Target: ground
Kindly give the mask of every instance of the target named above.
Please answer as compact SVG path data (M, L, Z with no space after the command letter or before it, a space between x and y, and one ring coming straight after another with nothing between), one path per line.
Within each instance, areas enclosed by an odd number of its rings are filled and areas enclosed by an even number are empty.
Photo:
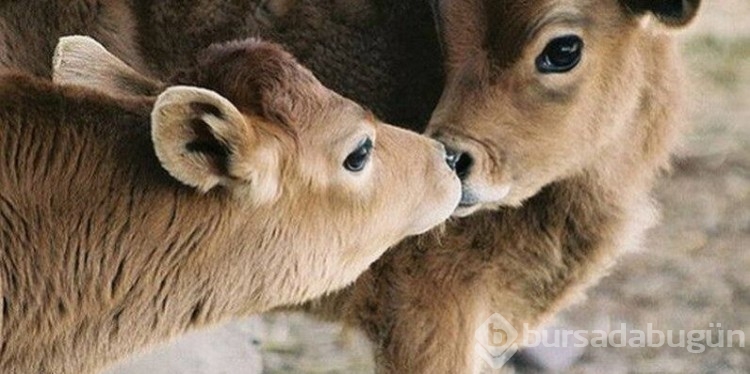
M742 330L750 340L750 21L750 3L746 0L716 0L706 2L695 24L681 36L681 49L688 67L691 128L675 158L673 172L662 179L655 195L662 207L662 223L651 231L641 251L626 255L606 278L588 293L589 299L562 313L553 326L568 330L619 329L622 322L630 329L646 330L648 324L659 330L707 330L719 323L725 330ZM113 369L110 374L142 373L368 373L374 370L367 342L355 331L343 331L339 325L320 323L298 314L257 317L191 336ZM550 372L585 373L705 373L750 373L750 348L708 348L704 353L691 353L685 348L602 348L534 350L518 372L544 372L540 367L530 368L528 364L536 359L549 366Z

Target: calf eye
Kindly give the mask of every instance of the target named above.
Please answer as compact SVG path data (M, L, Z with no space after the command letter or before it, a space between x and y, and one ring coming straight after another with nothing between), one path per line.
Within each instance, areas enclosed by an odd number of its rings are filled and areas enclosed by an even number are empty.
M542 53L536 58L536 66L538 71L542 73L562 73L567 72L575 68L580 61L584 44L582 39L575 35L569 35L556 38L549 42Z
M373 146L372 139L368 138L360 144L353 152L349 154L344 162L343 166L349 171L354 172L358 172L363 170L369 159Z

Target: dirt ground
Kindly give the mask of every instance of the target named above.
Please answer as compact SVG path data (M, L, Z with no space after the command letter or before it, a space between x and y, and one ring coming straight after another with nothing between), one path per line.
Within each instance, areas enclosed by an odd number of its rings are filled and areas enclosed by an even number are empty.
M568 330L616 329L624 322L629 329L646 330L648 324L659 330L708 330L719 322L723 329L741 330L750 338L750 20L750 0L715 0L706 1L697 22L681 38L690 83L690 131L675 159L674 171L659 183L655 196L662 205L662 223L652 231L644 248L639 252L626 255L607 278L589 292L588 300L562 313L553 325ZM355 331L342 331L339 325L316 322L301 314L257 317L186 338L115 369L110 373L366 373L374 370L367 342ZM579 350L557 350L530 354L529 357L545 357L537 367L519 366L518 372L545 372L541 367L547 364L547 372L586 373L750 373L750 348L709 348L701 353L691 353L685 348L587 348Z

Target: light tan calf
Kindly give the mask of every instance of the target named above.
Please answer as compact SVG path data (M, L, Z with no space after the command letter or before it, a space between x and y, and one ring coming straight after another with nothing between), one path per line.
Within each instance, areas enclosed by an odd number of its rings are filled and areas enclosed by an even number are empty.
M354 103L329 91L287 54L273 45L252 41L213 48L192 74L217 87L218 92L188 86L170 87L155 100L143 97L112 97L77 87L61 87L23 75L0 76L0 318L0 373L85 373L97 371L127 354L185 331L286 304L298 303L349 284L389 247L404 237L426 231L449 216L460 199L460 183L446 163L443 147L432 140L382 124ZM221 86L223 77L238 85Z
M326 314L361 325L376 343L378 366L383 373L472 373L505 363L503 355L484 349L477 336L498 336L496 323L483 323L498 312L517 332L522 345L526 327L534 328L582 296L585 289L599 279L622 253L637 246L646 229L655 223L656 212L650 192L658 176L668 165L683 119L681 115L682 78L672 33L690 22L696 14L700 0L462 0L433 0L444 59L446 85L425 132L445 143L459 159L456 168L463 185L462 201L456 215L464 218L451 221L440 240L409 240L388 253L350 288L328 298ZM337 313L346 304L347 315Z

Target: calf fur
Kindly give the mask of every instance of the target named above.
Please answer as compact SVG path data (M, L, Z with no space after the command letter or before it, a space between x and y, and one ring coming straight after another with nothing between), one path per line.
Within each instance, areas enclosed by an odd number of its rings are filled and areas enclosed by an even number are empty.
M460 197L460 182L446 163L444 147L433 140L382 124L362 108L324 88L315 78L278 47L253 40L211 48L194 71L186 72L180 77L223 93L190 86L172 86L156 98L113 96L74 86L62 87L23 75L0 76L0 301L0 371L6 373L91 373L128 354L192 329L310 299L349 284L389 247L407 236L424 232L451 215ZM374 148L362 151L365 142L373 142Z

